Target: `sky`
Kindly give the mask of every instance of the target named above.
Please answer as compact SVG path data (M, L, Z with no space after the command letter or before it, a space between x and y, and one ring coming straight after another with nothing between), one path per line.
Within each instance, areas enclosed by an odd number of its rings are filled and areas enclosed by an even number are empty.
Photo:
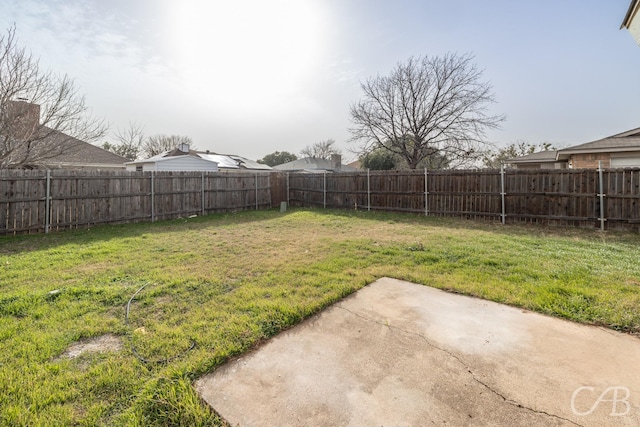
M447 53L472 54L484 81L490 82L497 102L490 107L490 113L507 115L500 129L489 131L487 141L498 147L521 141L537 144L548 141L558 147L579 144L640 127L640 49L626 29L619 29L631 0L244 0L0 0L0 32L15 24L18 41L40 59L40 67L72 78L95 116L106 119L112 132L104 140L115 142L114 133L134 122L143 126L146 134L188 135L197 149L258 159L277 150L298 154L307 145L333 138L347 160L355 157L356 143L351 142L349 107L363 96L359 83L378 75L387 75L394 66L412 56L441 56Z

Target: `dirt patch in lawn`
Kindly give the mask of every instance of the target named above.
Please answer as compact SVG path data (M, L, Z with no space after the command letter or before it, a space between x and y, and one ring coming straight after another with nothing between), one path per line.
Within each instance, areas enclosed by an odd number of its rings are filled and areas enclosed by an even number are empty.
M59 359L67 358L68 359L73 359L85 353L95 353L116 352L122 350L123 346L123 343L121 339L115 335L111 334L106 334L101 336L77 342L68 347L59 357Z

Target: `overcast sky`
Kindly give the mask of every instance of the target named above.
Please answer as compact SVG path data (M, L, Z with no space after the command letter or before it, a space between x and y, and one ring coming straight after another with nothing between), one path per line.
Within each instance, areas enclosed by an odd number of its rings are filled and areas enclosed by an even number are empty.
M15 23L19 42L40 58L41 66L72 77L97 116L106 118L113 131L135 121L144 126L146 134L177 134L191 137L197 148L258 159L276 150L297 153L306 145L333 137L347 158L354 157L349 151L349 105L361 98L360 82L371 76L387 74L395 64L413 55L442 55L448 52L472 53L486 80L492 83L497 101L492 112L508 116L500 130L490 132L490 140L502 146L522 139L532 143L550 142L559 146L576 145L640 126L640 49L626 30L619 30L630 0L242 0L0 0L0 26L3 32Z

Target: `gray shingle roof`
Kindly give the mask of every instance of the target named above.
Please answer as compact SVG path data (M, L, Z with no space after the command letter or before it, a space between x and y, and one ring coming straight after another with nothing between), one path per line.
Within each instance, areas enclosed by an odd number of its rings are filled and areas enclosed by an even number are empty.
M69 147L63 153L46 160L45 163L63 163L67 164L71 163L86 164L110 164L108 165L120 164L124 165L129 160L116 154L72 137L60 132L53 131L48 138L53 140L57 140L56 144Z
M546 151L542 151L514 158L506 159L504 163L532 163L555 162L556 160L557 150L548 150Z
M39 134L32 144L28 155L24 144L18 145L16 149L18 156L25 156L24 167L85 167L89 166L96 167L115 167L124 166L128 159L76 138L50 128L43 126L38 130Z
M640 151L640 128L637 128L604 138L589 142L554 151L544 151L514 158L505 160L506 163L539 163L561 161L566 161L573 154L605 152L609 153L616 152Z
M273 167L273 169L285 171L325 171L348 172L352 172L358 169L342 164L340 170L335 170L331 161L319 158L306 157L306 158L299 159L279 165Z
M560 150L561 154L564 153L570 154L580 152L603 151L621 151L640 150L640 127L632 130L628 131L608 137L586 143L570 147Z

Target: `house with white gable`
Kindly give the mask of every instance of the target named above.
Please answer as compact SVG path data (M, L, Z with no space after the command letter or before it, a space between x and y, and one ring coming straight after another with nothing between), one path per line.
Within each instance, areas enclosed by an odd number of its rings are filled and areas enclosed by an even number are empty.
M227 155L212 153L208 151L203 152L190 149L189 144L180 144L180 146L170 151L167 151L147 159L133 161L126 163L126 170L131 171L206 171L210 172L227 171L272 171L271 167L256 162L238 155Z

